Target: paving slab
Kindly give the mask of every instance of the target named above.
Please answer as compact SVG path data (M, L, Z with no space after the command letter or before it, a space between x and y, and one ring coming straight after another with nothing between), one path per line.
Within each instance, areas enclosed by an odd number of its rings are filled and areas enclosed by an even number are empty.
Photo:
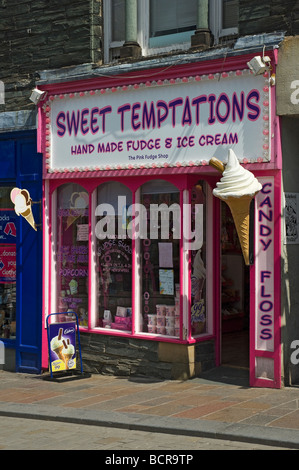
M284 388L279 390L250 388L242 378L211 376L184 381L161 381L138 378L95 375L79 380L60 382L45 380L43 375L22 374L0 371L0 416L14 417L90 425L179 435L205 437L299 449L299 389L295 387Z

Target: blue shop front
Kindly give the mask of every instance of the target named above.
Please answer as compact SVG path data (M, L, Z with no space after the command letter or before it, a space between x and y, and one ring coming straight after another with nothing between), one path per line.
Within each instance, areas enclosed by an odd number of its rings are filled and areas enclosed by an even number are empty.
M42 222L41 218L42 210L42 162L41 155L36 152L36 130L4 133L0 133L0 337L1 355L0 368L16 372L41 373L42 284ZM30 195L32 212L35 223L35 228L23 217L17 214L11 198L11 192L13 188L26 189Z

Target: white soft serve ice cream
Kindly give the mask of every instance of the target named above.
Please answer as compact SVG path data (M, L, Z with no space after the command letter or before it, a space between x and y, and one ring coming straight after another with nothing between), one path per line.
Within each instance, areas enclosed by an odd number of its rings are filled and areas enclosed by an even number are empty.
M234 152L230 149L228 153L228 161L225 167L221 180L217 183L217 187L213 191L214 196L224 199L231 197L253 196L262 189L262 185L258 181L252 173L241 166Z
M64 355L66 355L70 356L70 357L74 355L74 346L71 344L67 344L67 346L63 351Z
M54 337L51 341L51 350L54 351L59 348L63 347L63 341L58 339L58 336Z

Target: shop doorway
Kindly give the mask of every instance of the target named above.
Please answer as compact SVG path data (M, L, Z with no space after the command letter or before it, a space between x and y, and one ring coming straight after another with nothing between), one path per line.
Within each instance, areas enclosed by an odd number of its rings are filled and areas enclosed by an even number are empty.
M222 202L221 205L221 336L220 340L221 350L221 365L229 367L235 367L249 370L249 271L249 267L245 265L235 225L228 206Z

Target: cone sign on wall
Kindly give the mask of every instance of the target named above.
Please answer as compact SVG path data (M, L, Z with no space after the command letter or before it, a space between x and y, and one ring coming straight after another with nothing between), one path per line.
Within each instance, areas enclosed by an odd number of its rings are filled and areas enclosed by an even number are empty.
M25 218L35 231L37 230L32 212L32 200L29 193L26 189L13 188L10 194L11 200L15 206L15 211L18 216L20 215Z
M228 155L228 160L226 165L214 157L208 163L222 173L222 179L217 183L217 187L213 191L213 195L225 202L229 207L235 224L246 266L250 264L249 247L249 238L250 226L249 222L251 201L262 188L262 186L252 173L240 165L239 161L233 150L229 148Z

